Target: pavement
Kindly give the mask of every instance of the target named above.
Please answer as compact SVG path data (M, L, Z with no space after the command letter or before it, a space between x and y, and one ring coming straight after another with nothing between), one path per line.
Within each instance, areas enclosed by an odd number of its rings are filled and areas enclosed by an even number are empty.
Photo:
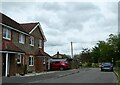
M27 77L40 75L53 73L57 72L59 71L47 71L49 72L45 72L35 73L30 73L23 75L25 76L17 75L20 77Z
M69 74L73 74L78 72L78 69L66 70L65 71L47 71L47 72L40 72L40 73L28 73L28 74L26 74L24 76L21 76L21 75L17 75L17 77L31 77L31 76L45 75L46 74L56 73L59 72L59 73L62 72L63 73L61 76L69 75ZM11 76L11 77L16 77L16 76ZM64 72L67 71L65 74ZM69 72L68 72L69 71ZM71 71L71 72L70 71ZM70 73L69 72L70 72Z
M58 78L73 74L80 72L79 71L79 69L72 69L72 70L58 71L52 71L39 73L35 73L27 74L24 76L17 76L3 77L2 79L2 83L27 83L36 81L41 80L49 79L54 78Z

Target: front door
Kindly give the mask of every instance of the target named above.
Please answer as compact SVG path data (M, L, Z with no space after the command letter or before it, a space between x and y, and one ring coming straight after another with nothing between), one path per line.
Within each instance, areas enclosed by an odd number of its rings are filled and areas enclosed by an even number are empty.
M6 54L4 52L2 55L2 76L5 76L6 64Z
M8 53L2 53L2 76L8 76L9 74L10 62L10 58Z

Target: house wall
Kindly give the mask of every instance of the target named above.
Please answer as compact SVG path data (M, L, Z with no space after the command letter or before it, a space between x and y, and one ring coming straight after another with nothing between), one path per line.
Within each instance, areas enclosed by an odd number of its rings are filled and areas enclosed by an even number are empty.
M34 49L37 50L42 50L44 53L44 43L42 35L41 35L39 27L38 27L30 34L33 36L34 36L35 43L34 41L35 45L34 43ZM34 63L35 67L35 71L38 72L43 72L44 71L43 62L43 56L35 56L34 58L35 62ZM40 38L42 41L42 48L39 48L39 44L38 46Z
M43 57L40 56L40 57L34 55L35 51L38 50L42 50L44 53L44 41L42 35L41 35L39 27L35 29L31 34L34 38L34 46L30 46L30 36L26 35L25 36L25 43L23 44L19 43L19 37L20 33L16 31L12 30L11 31L11 42L18 47L24 51L25 51L24 59L24 63L28 65L27 66L28 71L33 71L40 72L44 71L43 61ZM11 62L10 69L11 67L10 71L10 75L15 75L21 68L21 67L17 65L16 60L16 55L11 55L11 59L10 57ZM34 58L34 66L29 66L29 57L31 54ZM1 29L0 30L0 36L1 34L0 39L0 44L2 44L2 29ZM39 48L38 46L40 38L42 41L42 48ZM2 62L2 60L0 56L0 63L3 63ZM23 63L23 58L22 61ZM0 73L2 73L1 71ZM1 64L0 65L3 65ZM1 28L1 26L0 27Z
M16 58L15 54L9 54L10 56L10 74L11 76L15 76L17 72L17 70L16 60L15 56Z
M54 58L64 58L60 55L57 55L57 54L52 57Z
M37 28L37 29L33 31L31 35L34 37L34 46L30 46L29 41L30 43L30 36L26 36L25 34L25 43L23 44L19 43L19 34L21 34L15 31L12 31L12 41L15 45L27 53L25 54L24 58L25 56L25 62L24 60L25 64L27 64L28 71L31 71L29 72L33 71L37 70L35 71L39 72L43 71L43 65L42 58L37 59L39 58L35 58L38 56L34 56L34 54L36 50L40 50L44 51L44 42L42 37L41 36L40 31L39 33L39 28ZM34 58L34 66L29 66L29 57L31 54ZM39 42L39 39L42 39L43 44L41 50L38 46ZM38 65L40 67L38 70ZM37 62L39 64L36 64ZM35 66L36 65L36 68Z
M0 24L0 46L2 46L2 26ZM0 47L0 51L2 48L3 47Z
M0 78L2 75L2 54L0 52Z
M0 25L0 51L2 48L2 25ZM0 52L0 78L2 75L2 54Z
M42 48L40 48L43 52L44 50L44 41L39 28L38 27L30 34L35 37L35 42L36 40L35 44L37 45L35 45L38 49L39 47L38 48L39 39L43 40L42 41Z
M43 44L42 47L42 49L40 50L44 51L44 43L43 38L42 38L40 32L39 34L39 29L38 29L34 30L34 31L31 35L36 37L34 37L35 43L34 41L34 46L30 46L29 41L30 43L30 36L26 36L25 34L26 39L25 37L26 41L25 39L26 43L24 44L19 43L19 33L15 31L12 31L12 42L17 46L23 50L28 54L33 54L34 56L34 51L37 50L38 50L39 46L38 48L39 39L42 39Z

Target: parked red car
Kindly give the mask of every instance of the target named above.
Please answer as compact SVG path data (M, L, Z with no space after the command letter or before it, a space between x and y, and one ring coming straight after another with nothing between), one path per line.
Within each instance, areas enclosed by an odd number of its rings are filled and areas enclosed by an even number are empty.
M64 59L53 59L52 61L51 59L50 68L52 70L64 70L69 68L69 66L68 62Z

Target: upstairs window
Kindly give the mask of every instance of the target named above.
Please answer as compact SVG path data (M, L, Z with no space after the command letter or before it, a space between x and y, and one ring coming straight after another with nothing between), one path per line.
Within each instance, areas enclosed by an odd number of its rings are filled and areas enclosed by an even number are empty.
M3 31L3 38L9 40L11 40L11 30L6 28L4 28Z
M39 48L42 48L42 40L39 40Z
M19 43L20 43L24 44L25 40L25 36L22 34L20 34L19 37Z
M34 46L34 37L31 36L30 39L30 45L33 46Z

